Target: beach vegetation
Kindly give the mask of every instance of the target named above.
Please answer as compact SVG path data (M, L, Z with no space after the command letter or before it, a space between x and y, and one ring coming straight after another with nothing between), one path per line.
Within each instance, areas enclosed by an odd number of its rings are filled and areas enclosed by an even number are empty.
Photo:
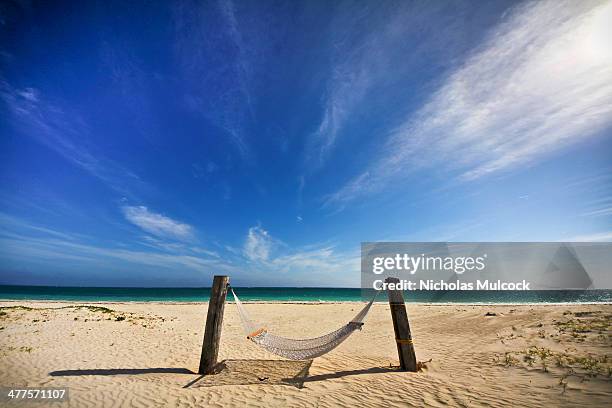
M4 306L0 307L0 311L18 310L29 311L33 310L33 308L25 306L17 305L19 306Z
M507 367L514 366L519 366L520 364L519 360L515 357L510 352L506 352L503 359L503 365Z
M607 354L601 355L579 355L571 353L567 350L563 352L554 351L549 348L534 346L528 348L520 351L506 352L502 358L497 360L504 366L509 367L524 367L521 362L530 368L539 365L547 374L552 363L555 368L563 370L564 378L571 375L583 378L587 377L592 378L600 376L610 378L612 375L612 360Z
M555 321L554 323L560 332L582 333L597 332L601 333L610 329L610 324L612 320L612 316L608 315L600 316L594 316L594 312L584 312L573 314L577 318L564 321Z
M111 314L117 312L114 310L110 309L106 307L90 305L81 305L77 306L66 306L61 308L65 308L82 309L85 309L91 312L98 313Z

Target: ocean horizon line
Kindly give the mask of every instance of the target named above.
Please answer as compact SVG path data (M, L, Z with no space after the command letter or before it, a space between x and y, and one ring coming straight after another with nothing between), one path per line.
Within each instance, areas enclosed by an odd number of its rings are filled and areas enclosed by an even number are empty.
M37 287L60 288L87 288L110 289L211 289L211 286L100 286L94 285L90 286L82 285L38 285L4 284L0 283L0 287ZM254 285L246 286L242 286L230 285L234 288L243 288L252 289L259 288L282 289L286 288L299 289L354 289L361 290L361 287L325 286L252 286Z
M210 287L149 287L113 287L0 285L0 300L103 302L168 302L195 303L209 301ZM486 291L481 290L461 291L406 291L404 296L407 303L496 304L524 304L607 303L612 303L612 290L606 289L580 290ZM236 290L241 299L246 302L295 303L321 303L360 302L371 299L373 291L359 288L301 287L244 287L236 286ZM231 291L227 296L228 301L234 301Z

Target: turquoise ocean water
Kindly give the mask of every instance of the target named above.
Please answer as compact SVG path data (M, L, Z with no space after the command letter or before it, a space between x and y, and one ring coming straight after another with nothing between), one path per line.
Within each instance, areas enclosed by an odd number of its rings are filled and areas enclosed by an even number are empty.
M149 301L168 302L200 302L208 300L210 288L122 288L76 287L22 286L12 286L0 285L0 299L11 300L47 300L89 302L98 301L108 301L123 302L132 301L145 302ZM580 303L612 303L612 290L560 291L459 291L437 292L413 291L404 293L407 302L441 303L563 303L567 302ZM241 300L248 301L279 302L329 302L362 301L370 298L371 293L362 295L362 289L356 288L234 288ZM377 300L386 301L385 294L380 294ZM229 300L233 300L230 293Z

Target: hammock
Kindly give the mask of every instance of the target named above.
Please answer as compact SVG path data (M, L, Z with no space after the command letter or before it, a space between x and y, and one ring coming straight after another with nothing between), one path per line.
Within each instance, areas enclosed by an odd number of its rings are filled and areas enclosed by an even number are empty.
M230 287L235 300L242 324L247 334L247 338L259 346L276 355L293 360L300 360L313 359L329 352L338 346L345 340L356 330L360 330L364 323L363 322L373 303L376 296L348 323L335 331L319 337L310 339L290 339L276 336L268 332L266 328L253 322L239 299L232 288Z

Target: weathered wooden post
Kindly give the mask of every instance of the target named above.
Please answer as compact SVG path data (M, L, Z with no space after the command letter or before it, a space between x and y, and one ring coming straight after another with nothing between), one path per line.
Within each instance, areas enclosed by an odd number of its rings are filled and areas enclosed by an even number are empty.
M208 308L207 316L199 369L199 374L211 374L217 363L217 359L222 328L223 316L229 278L226 276L215 275L213 281Z
M390 307L393 323L395 336L401 369L406 371L417 372L417 362L410 329L404 298L401 290L387 290ZM398 283L401 281L398 278L390 277L384 281L388 283Z

